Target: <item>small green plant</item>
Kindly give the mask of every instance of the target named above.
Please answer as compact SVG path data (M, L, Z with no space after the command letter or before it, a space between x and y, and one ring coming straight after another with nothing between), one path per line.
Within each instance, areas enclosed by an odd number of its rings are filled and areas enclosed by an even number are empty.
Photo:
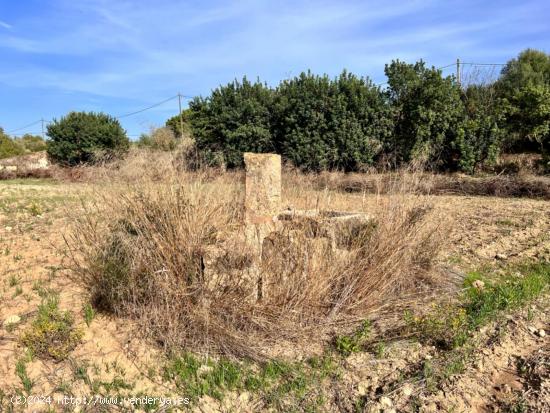
M13 295L12 294L12 298L14 298L22 294L23 291L21 286L17 286Z
M85 323L89 328L92 322L95 317L96 313L94 309L91 305L92 304L87 303L83 308L83 312Z
M468 337L469 329L467 313L465 309L457 306L452 303L433 303L430 311L422 315L414 315L410 312L405 312L405 321L409 329L421 341L438 347L444 349L451 349L463 345Z
M354 334L350 335L341 335L336 337L335 342L335 346L337 351L344 356L348 356L352 353L360 351L362 345L368 337L370 333L371 329L371 324L369 320L364 320L358 330Z
M42 215L43 211L43 209L40 204L36 202L32 202L27 208L29 212L32 216L37 216Z
M384 357L386 353L386 344L383 342L379 342L374 345L373 350L374 353L376 358L380 359Z
M50 357L58 361L65 359L81 340L82 336L82 332L74 327L74 320L72 314L68 311L60 311L58 307L58 300L56 296L50 296L42 302L38 309L38 315L21 337L21 342L35 354L42 357Z
M18 285L20 283L20 279L19 277L15 275L11 275L9 279L9 285L10 287L14 287Z
M16 373L19 378L20 379L23 386L23 388L27 395L29 395L34 385L34 383L30 378L27 373L26 366L27 360L23 359L19 359L16 364Z

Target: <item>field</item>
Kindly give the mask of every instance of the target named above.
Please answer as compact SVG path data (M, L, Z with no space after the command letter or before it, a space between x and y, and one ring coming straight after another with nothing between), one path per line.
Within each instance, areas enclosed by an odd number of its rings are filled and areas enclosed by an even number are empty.
M105 185L89 180L28 179L0 181L0 391L0 411L266 411L419 411L423 412L492 411L550 411L549 375L550 358L548 288L550 273L550 199L399 193L400 200L430 206L430 223L436 223L437 241L430 274L449 286L447 293L427 294L403 310L380 316L393 301L389 298L368 313L364 321L344 330L330 329L322 340L309 344L307 336L296 340L295 349L262 359L217 354L208 347L187 348L179 352L155 342L142 318L111 314L91 305L89 287L75 280L70 250L76 217L88 216L86 206L95 201L102 202ZM283 175L283 207L311 209L323 205L333 210L374 212L386 208L389 194L346 192L328 186L324 188L291 171ZM243 192L243 178L238 172L208 176L208 185L217 185L217 193ZM108 191L111 201L128 189L124 184L112 182ZM148 403L123 398L147 396L160 399Z

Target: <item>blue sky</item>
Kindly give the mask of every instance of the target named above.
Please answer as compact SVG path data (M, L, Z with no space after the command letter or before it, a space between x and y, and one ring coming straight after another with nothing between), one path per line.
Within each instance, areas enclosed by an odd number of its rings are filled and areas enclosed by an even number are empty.
M456 60L497 63L505 62L527 47L550 51L550 2L545 0L507 1L440 1L432 0L392 1L385 0L281 1L246 0L242 1L112 0L0 0L0 126L9 131L42 118L57 118L71 110L104 111L116 116L137 110L180 93L187 95L207 95L212 88L245 75L275 84L308 68L317 73L337 74L344 68L379 82L384 82L383 65L396 58L412 62L421 58L436 66L444 66ZM120 120L132 138L178 112L177 99L151 110ZM16 133L40 132L39 124Z

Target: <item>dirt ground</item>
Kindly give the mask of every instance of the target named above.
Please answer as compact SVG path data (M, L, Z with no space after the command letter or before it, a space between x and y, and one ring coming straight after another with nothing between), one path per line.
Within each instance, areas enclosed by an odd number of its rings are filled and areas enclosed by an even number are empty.
M57 402L49 404L37 398L23 406L13 396L22 395L22 373L16 369L18 361L27 357L26 350L19 339L33 318L46 290L59 292L60 308L74 313L76 324L83 332L82 342L71 353L69 358L61 362L34 357L26 363L26 374L33 383L29 394L39 397L55 397L87 395L94 393L94 383L101 383L104 389L115 388L129 395L181 397L176 387L161 378L158 368L163 356L157 347L140 339L132 322L97 314L89 326L84 321L86 294L67 278L63 260L63 235L69 224L66 210L78 205L79 196L87 196L89 190L82 184L68 184L45 180L23 181L0 181L0 356L0 411L100 411L99 408ZM548 365L550 361L550 330L548 298L499 324L483 331L475 362L463 373L455 376L436 394L426 394L413 383L389 387L388 383L395 383L400 375L432 354L433 348L416 344L398 342L389 344L383 357L377 359L369 353L353 354L342 362L341 380L330 385L331 401L322 411L418 411L433 412L550 411ZM441 263L465 272L485 265L502 266L527 259L550 260L550 201L514 198L439 196L432 198L436 209L454 223L447 237L448 243ZM210 411L257 411L260 405L252 395L242 392L232 392L221 402L205 397L189 406L182 405L175 410ZM352 209L360 205L364 207L375 200L375 195L335 194L332 201L335 208ZM350 405L349 399L385 394L361 408ZM526 374L536 369L538 376Z

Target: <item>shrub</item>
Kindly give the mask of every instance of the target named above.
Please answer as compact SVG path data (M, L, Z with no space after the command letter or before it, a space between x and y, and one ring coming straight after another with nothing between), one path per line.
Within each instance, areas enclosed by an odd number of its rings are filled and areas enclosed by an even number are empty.
M370 166L382 148L383 142L387 140L391 132L391 120L388 107L379 88L375 87L369 79L361 78L345 71L340 76L333 80L326 76L316 76L308 72L280 84L276 91L275 119L273 126L274 144L278 152L295 165L306 170L339 169L347 171L359 169L364 166Z
M453 160L460 156L454 143L457 139L464 113L459 86L452 77L443 77L441 71L434 68L427 68L423 60L410 65L397 60L386 66L385 71L389 85L387 93L393 109L395 120L395 127L393 135L387 145L386 150L390 153L397 163L409 162L415 160L422 160L429 166L439 169L452 168Z
M80 212L72 235L67 238L75 282L82 283L91 294L96 308L121 316L138 319L143 331L169 348L178 350L196 348L238 356L262 358L269 354L269 345L275 340L292 342L327 338L335 325L348 325L378 309L383 300L428 282L431 265L441 245L438 226L424 200L416 197L413 201L394 193L383 200L379 210L369 211L377 222L357 234L348 254L337 255L327 251L327 243L309 240L305 231L280 232L282 242L287 242L281 260L264 260L259 271L266 277L269 293L259 301L257 274L251 264L253 259L243 236L240 179L238 175L225 174L218 178L165 174L163 180L144 180L103 193L97 202ZM300 196L308 195L307 187L297 188ZM294 202L306 202L312 199L308 196Z
M22 335L21 342L31 350L33 354L43 357L50 357L58 361L65 359L81 340L82 336L82 332L78 329L74 327L74 320L72 314L67 311L64 312L58 309L58 299L54 295L46 298L38 308L38 315L29 328Z
M193 137L195 138L197 147L206 163L215 164L224 163L228 167L243 166L243 152L274 152L270 123L272 108L273 91L258 81L253 83L243 77L242 82L235 81L227 85L214 90L209 98L196 98L190 102L189 115Z
M455 140L452 144L457 152L457 159L450 160L450 166L456 169L471 173L478 167L495 165L499 154L504 136L503 124L504 120L504 111L498 102L495 86L491 85L469 85L462 95L465 108L465 116Z
M153 128L149 134L142 134L139 139L137 143L137 147L148 147L157 150L170 151L175 149L178 142L174 133L171 128L166 127L161 128Z
M177 138L190 137L191 133L190 117L191 113L191 109L187 109L182 111L181 116L179 114L174 116L166 121L165 126L170 129ZM183 125L183 131L182 128L182 123Z
M507 147L515 151L535 151L540 152L541 147L548 152L548 147L550 115L550 106L548 102L550 94L550 55L544 52L532 49L526 49L519 54L517 58L510 60L503 69L501 76L497 82L497 86L501 97L507 105L508 112L506 121L507 131ZM544 143L546 139L546 150Z
M47 128L47 133L50 138L47 151L50 158L55 162L66 165L74 165L91 162L99 156L116 157L126 152L129 147L129 141L118 120L104 113L84 112L72 112L58 120L54 120Z

